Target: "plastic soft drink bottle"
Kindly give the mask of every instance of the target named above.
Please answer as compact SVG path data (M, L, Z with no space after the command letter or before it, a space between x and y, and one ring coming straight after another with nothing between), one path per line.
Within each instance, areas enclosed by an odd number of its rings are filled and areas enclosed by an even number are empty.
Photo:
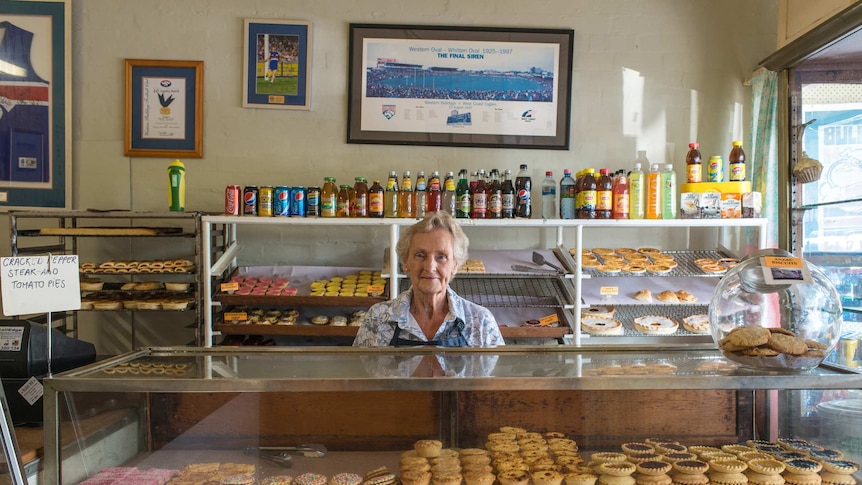
M557 217L556 200L556 181L554 180L552 171L546 171L544 180L541 187L542 193L542 219L552 219Z
M672 164L666 164L665 169L661 174L661 215L663 219L673 219L677 218L677 213L676 176Z
M485 170L481 169L478 174L475 188L472 192L472 218L479 219L485 219L488 215L488 189L486 181Z
M448 171L444 181L444 187L442 199L442 209L454 217L457 213L456 182L454 178L454 174L452 171Z
M565 168L564 174L560 182L560 190L559 217L562 219L576 219L576 186L575 179L572 177L571 170Z
M662 197L661 193L662 189L661 173L659 171L659 163L652 163L650 169L646 176L646 200L645 215L646 219L662 219L661 209Z
M168 175L169 189L169 211L183 212L185 203L185 168L183 163L178 159L169 165L167 171Z
M468 173L466 169L461 169L459 172L459 179L456 190L457 205L456 218L470 218L471 208L471 197L468 177Z
M729 181L746 181L746 176L745 155L741 141L732 141L732 149L728 157L729 171Z
M531 178L528 173L526 164L521 164L520 169L515 181L516 201L516 205L515 216L518 218L530 218L532 214L531 189Z
M703 179L703 167L701 154L699 150L699 142L693 142L689 144L689 150L686 156L686 174L688 183L701 183Z
M515 218L516 196L514 185L512 179L512 171L508 169L505 172L504 180L502 184L502 214L503 218Z
M645 207L644 201L645 197L645 176L642 170L642 162L635 162L634 169L629 176L629 190L630 194L629 199L629 219L644 219ZM642 153L645 161L646 159L644 152L639 152L639 160Z
M586 168L583 176L582 193L582 207L578 214L579 218L586 219L596 219L597 195L597 181L595 177L595 170L592 168Z
M613 204L613 180L610 175L610 169L606 168L602 168L600 171L600 176L597 185L596 217L599 219L610 219L612 214Z
M368 189L368 216L375 218L384 218L384 189L379 180L373 180L372 186Z
M399 192L397 175L394 170L390 172L386 185L384 195L384 217L391 218L398 217L398 206Z
M617 176L613 189L613 201L612 218L617 219L629 219L630 199L630 192L628 180L624 172L622 171Z
M414 196L410 171L405 171L402 179L398 197L398 217L407 218L411 218L415 216L414 205Z
M442 186L440 176L438 171L434 171L427 188L427 201L426 208L427 212L436 212L442 210Z
M488 218L497 219L502 219L502 184L500 179L499 170L495 168L490 171L490 183L488 186Z
M426 214L428 202L427 201L427 184L424 171L419 171L417 175L414 194L414 216L418 218L423 218Z

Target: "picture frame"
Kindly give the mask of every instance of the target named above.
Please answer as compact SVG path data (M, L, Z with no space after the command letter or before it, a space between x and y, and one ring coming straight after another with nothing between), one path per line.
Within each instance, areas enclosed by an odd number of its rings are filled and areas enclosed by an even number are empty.
M352 23L349 27L348 143L550 149L567 150L569 146L574 31L569 29L542 29L372 24Z
M72 156L71 99L71 0L35 1L12 1L0 2L0 29L4 30L2 62L16 72L5 70L0 75L4 90L4 112L0 124L0 130L8 134L0 138L0 211L31 208L70 208L72 199L71 180Z
M310 76L311 50L311 23L307 21L244 19L243 56L243 89L242 106L248 108L310 110L311 92Z
M124 63L125 91L124 154L131 157L203 158L203 61L161 60L126 59Z

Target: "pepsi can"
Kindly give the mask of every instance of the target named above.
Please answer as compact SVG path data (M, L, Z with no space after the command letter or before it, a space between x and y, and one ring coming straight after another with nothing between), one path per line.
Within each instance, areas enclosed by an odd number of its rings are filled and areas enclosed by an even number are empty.
M291 189L286 186L278 186L274 188L273 203L273 216L287 216L291 215Z
M290 189L291 196L290 207L290 214L295 217L304 217L306 214L306 189L302 186L297 186Z
M256 216L258 213L258 186L246 186L243 190L243 215L249 215Z

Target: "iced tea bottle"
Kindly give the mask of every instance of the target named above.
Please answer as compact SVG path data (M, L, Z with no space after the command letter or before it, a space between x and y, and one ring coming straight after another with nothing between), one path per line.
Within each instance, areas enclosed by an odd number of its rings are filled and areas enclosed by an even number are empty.
M384 217L390 218L394 218L398 217L398 213L399 191L397 175L395 171L390 171L384 192Z
M380 183L380 180L373 180L372 186L368 189L368 216L375 218L384 218L384 189Z
M356 177L353 192L353 200L351 206L351 217L368 217L368 190L367 179L364 177Z
M585 219L596 219L597 185L597 181L595 177L595 170L592 168L587 168L584 172L582 186L582 207L578 214L578 218Z
M602 168L600 171L600 175L597 186L596 218L601 219L610 219L612 214L613 206L613 180L610 174L610 169L606 168Z
M339 192L337 198L337 202L336 217L350 217L350 207L352 199L352 189L350 185L344 184L339 186Z
M411 175L410 171L405 171L402 179L398 199L398 217L405 218L411 218L415 216L414 203L414 196Z
M414 215L418 218L422 218L425 216L427 209L427 199L428 195L427 191L428 187L424 171L418 171L414 192Z
M732 149L728 157L729 173L729 180L738 182L746 180L745 154L742 145L742 141L732 141Z
M662 201L661 194L661 176L658 163L652 163L649 171L646 176L646 196L645 219L662 219L661 202Z
M702 158L699 149L699 142L693 142L689 144L689 150L686 156L686 165L687 183L702 183L703 171Z
M338 190L335 183L336 179L333 177L324 177L324 184L321 190L320 201L320 217L336 217L337 213L337 206Z

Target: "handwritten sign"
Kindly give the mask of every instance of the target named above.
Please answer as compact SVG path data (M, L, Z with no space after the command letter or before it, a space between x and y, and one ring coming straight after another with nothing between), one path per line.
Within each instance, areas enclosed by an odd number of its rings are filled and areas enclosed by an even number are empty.
M25 314L55 312L81 309L79 273L79 260L77 255L46 255L44 256L14 257L0 258L0 287L2 287L3 311L4 316L13 316Z

